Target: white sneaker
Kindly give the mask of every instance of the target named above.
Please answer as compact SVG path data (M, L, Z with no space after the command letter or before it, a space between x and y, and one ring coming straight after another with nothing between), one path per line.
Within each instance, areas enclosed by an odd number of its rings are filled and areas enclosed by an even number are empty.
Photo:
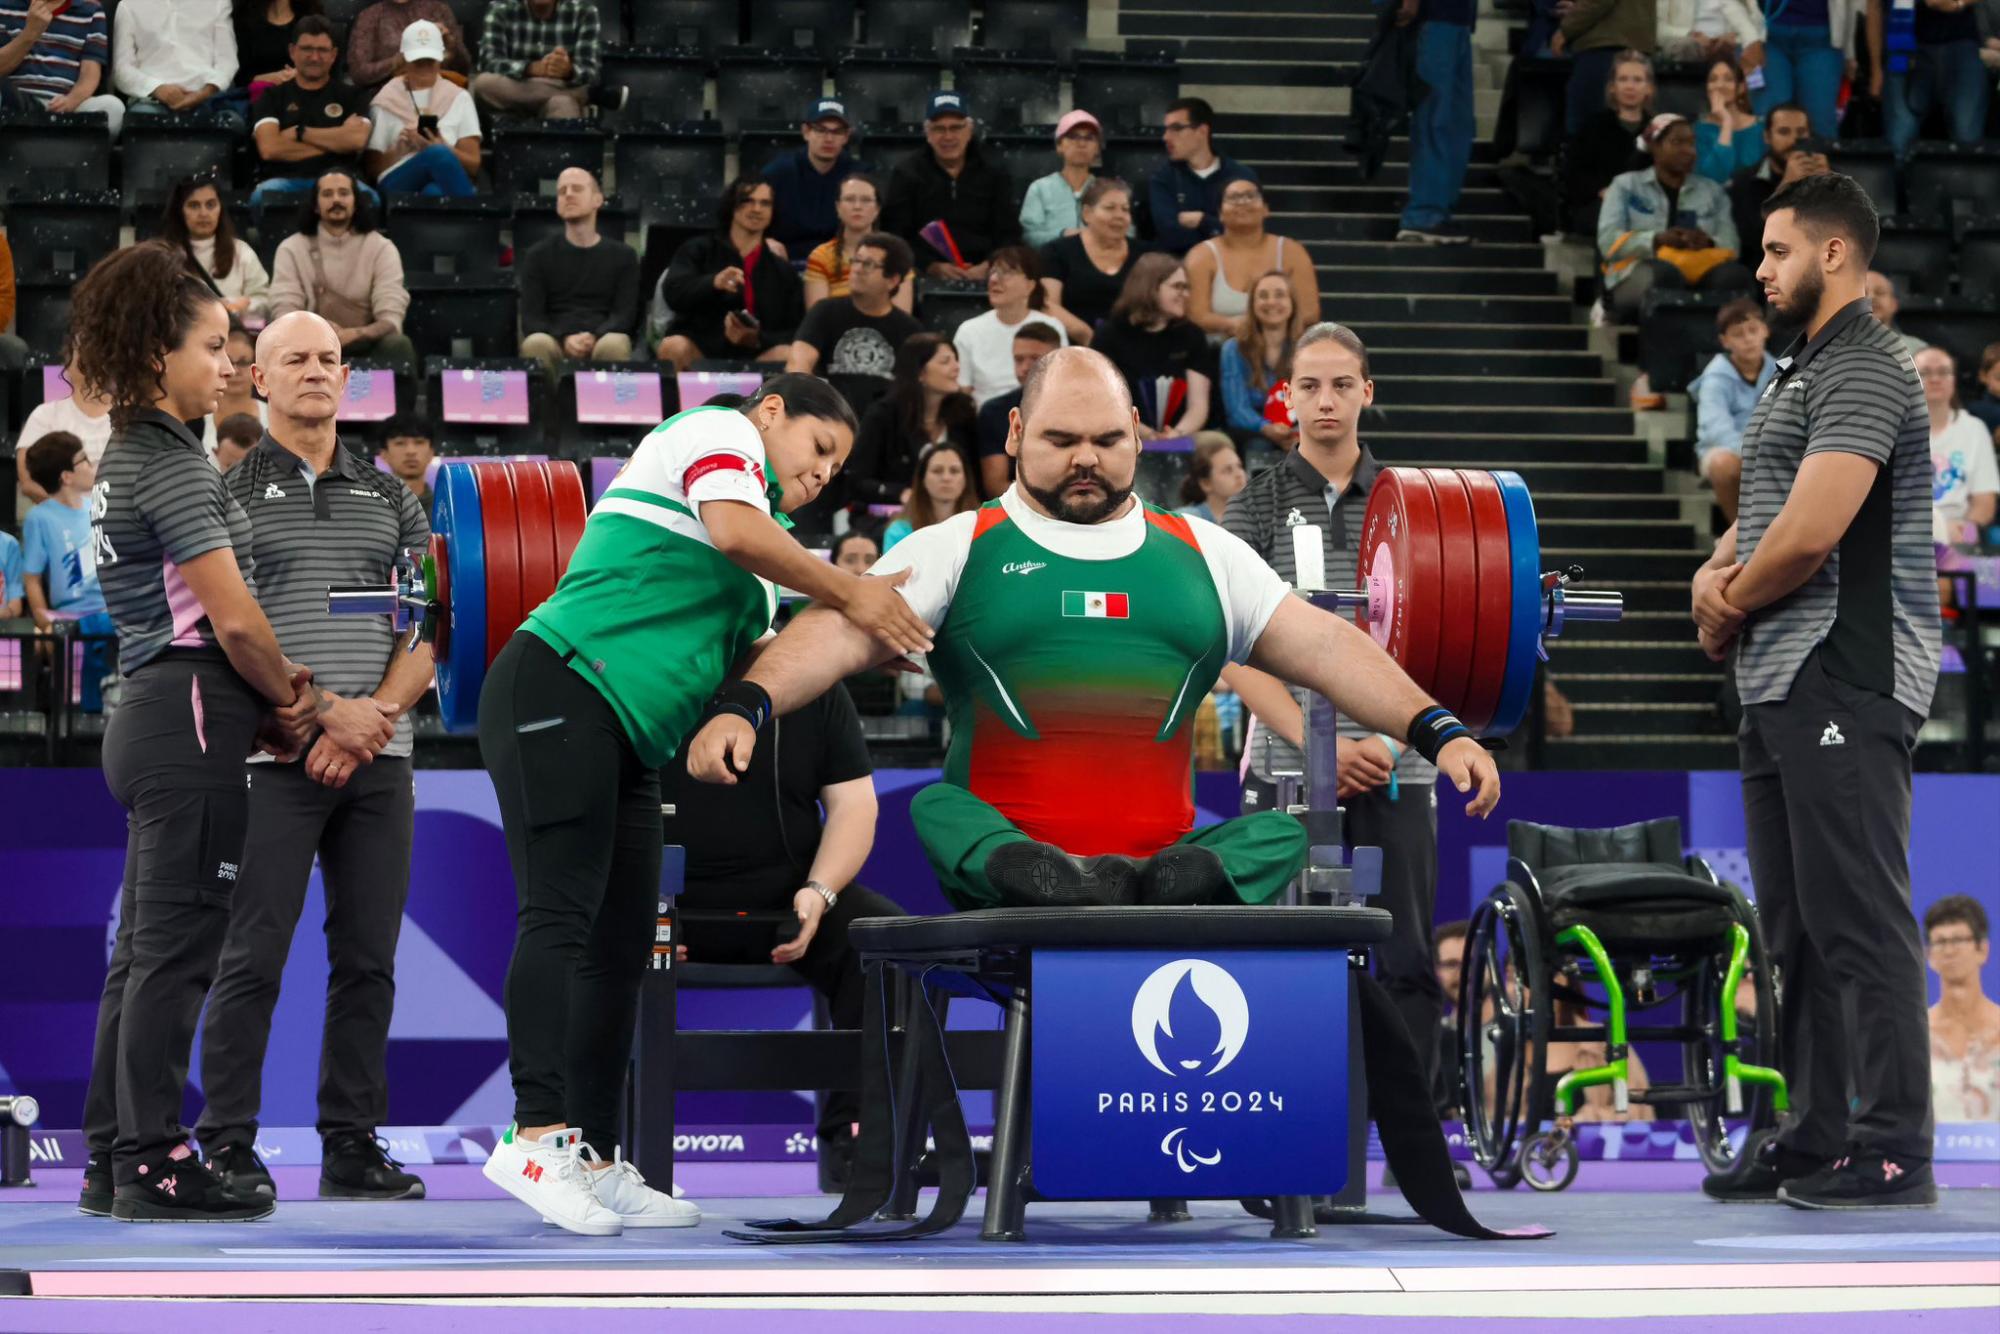
M698 1224L702 1217L700 1208L693 1203L650 1188L635 1165L622 1158L622 1151L615 1151L613 1165L589 1172L595 1196L601 1205L614 1214L629 1228L689 1227ZM586 1145L583 1151L587 1161L601 1161Z
M577 1128L554 1131L533 1142L518 1139L516 1126L511 1125L483 1166L483 1175L551 1222L571 1232L589 1236L616 1236L624 1226L619 1216L600 1203L588 1178L594 1175L583 1163L581 1133Z

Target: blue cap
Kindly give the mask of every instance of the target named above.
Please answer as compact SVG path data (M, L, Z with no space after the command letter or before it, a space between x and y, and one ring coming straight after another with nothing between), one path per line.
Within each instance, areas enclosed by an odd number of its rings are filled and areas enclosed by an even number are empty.
M963 94L955 91L937 91L932 94L929 100L925 116L926 121L945 116L971 117L971 108Z
M851 125L851 120L843 102L836 98L822 98L812 101L802 119L801 124L815 124L826 119L836 119Z

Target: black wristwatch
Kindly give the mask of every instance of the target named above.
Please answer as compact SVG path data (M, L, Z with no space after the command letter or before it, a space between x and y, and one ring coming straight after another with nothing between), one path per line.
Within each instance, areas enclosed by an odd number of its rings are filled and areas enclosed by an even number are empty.
M302 123L295 127L295 137L298 142L305 142L304 137L306 128Z

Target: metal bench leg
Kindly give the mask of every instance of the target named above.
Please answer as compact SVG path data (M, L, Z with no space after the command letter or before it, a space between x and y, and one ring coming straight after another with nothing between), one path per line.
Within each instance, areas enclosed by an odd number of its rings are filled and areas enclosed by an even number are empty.
M989 1171L982 1237L986 1241L1016 1241L1025 1240L1025 1199L1022 1180L1029 1094L1028 1033L1029 1029L1028 1000L1025 987L1017 987L1007 1005L1004 1055L1000 1090L996 1093L996 1122Z
M1156 1198L1149 1201L1148 1223L1177 1223L1191 1221L1187 1199Z
M876 1217L891 1221L915 1221L919 1190L919 1168L924 1152L925 1123L921 1112L923 1091L918 1063L908 1049L912 1009L925 1001L921 979L898 971L890 975L896 1007L897 1040L901 1045L902 1056L896 1073L895 1110L898 1120L894 1128L895 1141L894 1184L890 1201ZM948 1020L949 996L940 993L931 999L940 1028Z
M1311 1197L1286 1196L1275 1199L1275 1221L1270 1235L1275 1239L1309 1239L1318 1236Z

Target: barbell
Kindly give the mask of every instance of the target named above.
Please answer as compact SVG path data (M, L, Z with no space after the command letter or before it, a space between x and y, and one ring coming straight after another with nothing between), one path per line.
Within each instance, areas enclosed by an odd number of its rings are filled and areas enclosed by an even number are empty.
M1302 589L1320 603L1348 611L1414 679L1481 735L1505 735L1519 725L1528 705L1544 638L1560 635L1566 621L1616 621L1622 614L1622 595L1568 588L1578 571L1543 573L1532 501L1524 481L1512 472L1384 468L1372 488L1360 535L1360 589ZM328 591L330 614L390 615L399 634L414 624L435 651L440 712L447 731L464 734L476 729L478 698L488 666L526 616L554 591L583 533L588 507L581 474L571 462L452 460L438 469L427 552L405 554L390 586L333 586Z

